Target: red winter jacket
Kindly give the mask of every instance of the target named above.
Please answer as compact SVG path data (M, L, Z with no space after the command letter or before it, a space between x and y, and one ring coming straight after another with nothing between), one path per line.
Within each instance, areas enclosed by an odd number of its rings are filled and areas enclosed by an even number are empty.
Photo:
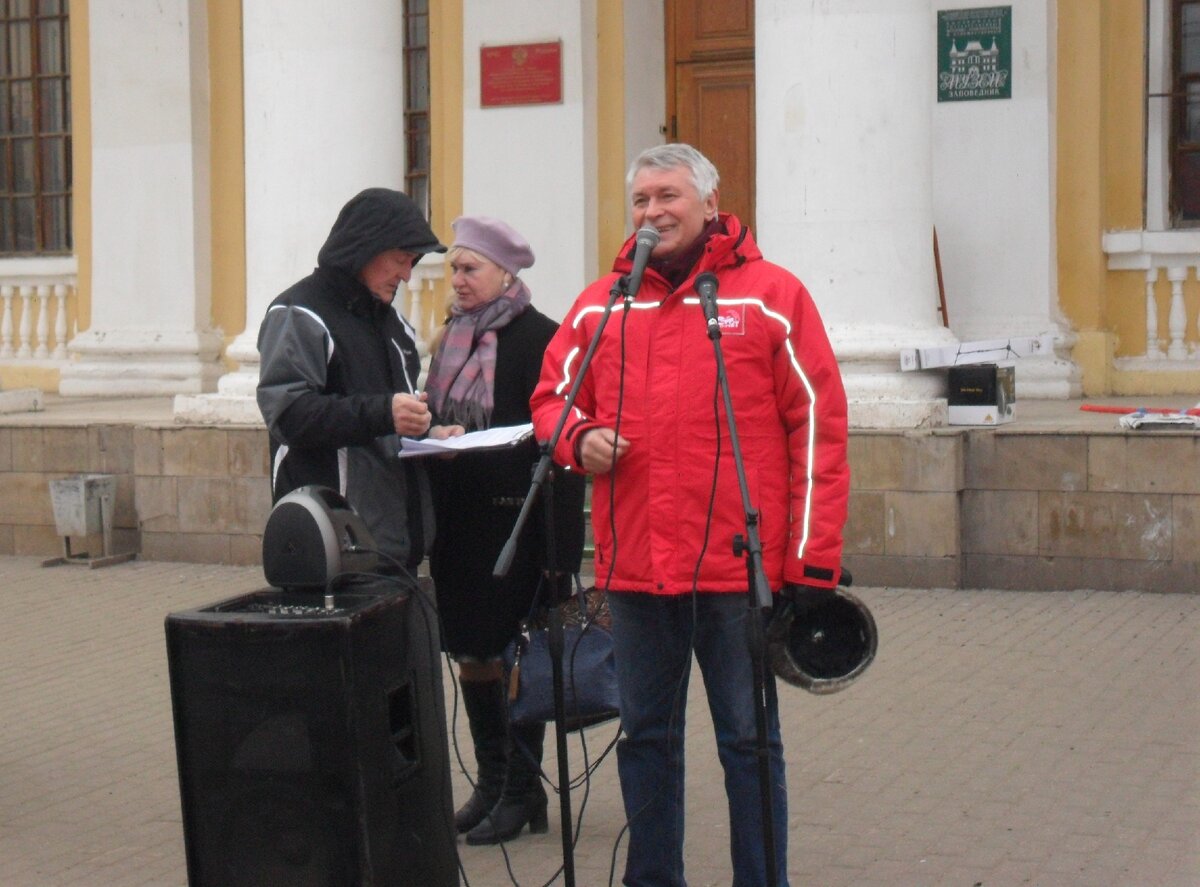
M727 233L712 236L691 276L674 292L656 271L647 268L637 297L628 307L617 301L553 456L558 463L579 468L574 447L582 432L597 426L615 428L631 445L613 472L595 476L592 501L596 583L615 589L675 595L690 592L703 550L696 586L701 591L746 592L746 560L733 554L733 536L745 534L745 517L716 370L716 360L694 285L695 275L708 270L717 274L721 341L752 505L758 510L765 574L773 590L788 582L832 588L838 579L849 486L846 396L823 323L807 290L791 273L764 260L749 231L732 215L720 214ZM537 438L548 441L616 280L630 269L631 237L614 263L614 271L584 289L549 345L531 404ZM716 467L716 492L709 513Z

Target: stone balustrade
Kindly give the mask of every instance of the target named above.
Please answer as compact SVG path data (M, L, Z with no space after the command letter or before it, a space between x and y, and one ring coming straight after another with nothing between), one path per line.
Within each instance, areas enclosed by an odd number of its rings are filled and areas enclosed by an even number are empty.
M73 257L0 260L0 361L9 364L50 365L66 362L67 346L71 333L70 324L76 287L75 261Z
M430 342L435 332L442 325L443 318L438 310L441 302L438 291L440 282L445 279L445 263L442 254L427 254L414 266L412 274L407 284L407 299L397 304L401 313L405 315L416 331L417 344L423 357L428 355Z
M1190 313L1184 287L1190 276L1200 281L1200 231L1175 231L1126 231L1106 233L1103 237L1103 248L1108 257L1108 268L1112 270L1142 271L1144 276L1146 348L1143 354L1115 360L1120 370L1159 371L1200 370L1200 309ZM1158 284L1164 277L1170 283L1170 294L1166 306L1165 331L1162 323L1161 304Z
M36 257L25 259L0 259L0 364L15 367L61 367L68 362L68 346L75 333L76 264L75 257ZM397 307L414 326L421 355L427 356L431 338L441 323L439 283L445 278L443 257L432 255L414 267L411 279L398 295ZM252 359L243 361L243 370L257 378L257 353Z

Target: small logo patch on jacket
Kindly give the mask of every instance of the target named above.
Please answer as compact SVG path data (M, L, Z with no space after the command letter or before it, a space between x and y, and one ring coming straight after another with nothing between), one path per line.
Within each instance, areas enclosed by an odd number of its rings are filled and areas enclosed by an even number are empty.
M745 304L736 305L718 305L718 324L723 335L744 335Z

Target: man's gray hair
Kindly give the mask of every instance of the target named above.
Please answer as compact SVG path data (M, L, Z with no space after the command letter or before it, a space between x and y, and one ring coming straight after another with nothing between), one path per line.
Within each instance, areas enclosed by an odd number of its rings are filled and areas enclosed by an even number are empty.
M719 175L714 165L700 152L690 145L682 143L669 143L646 149L639 154L631 164L626 177L627 192L631 190L635 176L642 170L648 168L663 170L687 167L702 202L715 192L719 184Z

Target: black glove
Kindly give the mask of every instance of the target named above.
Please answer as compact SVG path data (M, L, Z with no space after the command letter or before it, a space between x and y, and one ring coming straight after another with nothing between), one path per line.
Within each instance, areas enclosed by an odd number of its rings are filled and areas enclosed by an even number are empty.
M785 584L782 591L785 598L795 596L789 593L789 589L807 589L818 592L825 591L830 591L834 589L800 583L794 584ZM844 567L840 567L837 587L849 589L853 583L853 578L849 570Z
M790 607L795 615L799 617L814 610L831 599L834 589L801 584L785 584L781 591L781 598L784 605Z

